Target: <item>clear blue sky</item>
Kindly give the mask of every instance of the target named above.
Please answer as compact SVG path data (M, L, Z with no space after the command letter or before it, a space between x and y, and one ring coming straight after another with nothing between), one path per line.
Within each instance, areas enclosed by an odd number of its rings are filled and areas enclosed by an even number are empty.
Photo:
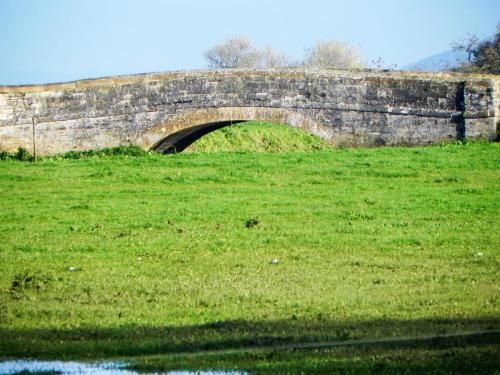
M245 0L0 0L0 84L15 84L53 82L120 74L205 68L204 51L230 36L243 35L251 37L255 45L262 46L268 43L298 59L302 57L304 49L318 39L328 40L332 38L346 40L360 45L368 62L380 56L387 63L402 66L433 54L448 50L450 42L473 32L485 37L492 35L500 18L500 0Z

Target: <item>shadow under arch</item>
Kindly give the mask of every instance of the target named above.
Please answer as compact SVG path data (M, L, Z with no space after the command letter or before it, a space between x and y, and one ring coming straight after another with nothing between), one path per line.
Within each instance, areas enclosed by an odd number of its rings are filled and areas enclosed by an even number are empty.
M166 154L182 152L184 150L193 143L205 135L211 132L227 126L230 126L239 123L245 122L247 120L231 120L229 121L221 121L197 125L175 132L163 139L152 147L152 149L158 152Z
M163 153L174 153L182 151L198 139L211 132L230 125L250 121L268 122L285 125L304 130L328 141L332 139L331 129L313 120L312 116L290 109L258 107L220 107L216 108L195 109L176 114L166 121L150 128L135 142L146 149L148 149Z

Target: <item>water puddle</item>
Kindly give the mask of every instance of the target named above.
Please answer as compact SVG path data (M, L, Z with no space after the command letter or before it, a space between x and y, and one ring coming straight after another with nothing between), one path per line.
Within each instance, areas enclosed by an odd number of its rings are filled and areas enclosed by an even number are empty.
M11 375L20 373L47 374L62 374L66 375L79 374L94 374L117 375L124 375L139 374L139 372L126 369L127 363L123 362L100 362L90 363L70 361L48 361L26 360L13 360L0 362L0 374L7 375ZM177 371L169 371L161 374L176 375L245 375L248 373L238 371L214 370L186 371L181 369Z

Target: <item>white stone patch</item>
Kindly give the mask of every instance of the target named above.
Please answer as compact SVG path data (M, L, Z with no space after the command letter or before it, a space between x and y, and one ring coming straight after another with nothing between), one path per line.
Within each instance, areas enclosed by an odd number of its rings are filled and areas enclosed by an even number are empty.
M6 95L0 95L0 120L1 122L6 121L4 122L9 122L13 120L13 109L9 104L9 102Z

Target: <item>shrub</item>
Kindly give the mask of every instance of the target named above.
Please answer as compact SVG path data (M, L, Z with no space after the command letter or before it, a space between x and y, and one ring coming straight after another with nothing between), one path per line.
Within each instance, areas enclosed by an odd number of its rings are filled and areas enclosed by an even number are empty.
M29 152L24 148L23 147L19 147L16 152L11 153L4 151L0 151L0 160L14 160L25 161L29 161L33 160L33 158Z
M89 157L114 156L143 156L149 153L138 146L134 145L127 146L109 147L99 150L75 151L70 151L58 156L59 158L66 159L77 159Z
M14 155L14 158L17 160L24 161L28 161L32 160L32 156L30 154L25 148L21 147L19 147L17 151Z

